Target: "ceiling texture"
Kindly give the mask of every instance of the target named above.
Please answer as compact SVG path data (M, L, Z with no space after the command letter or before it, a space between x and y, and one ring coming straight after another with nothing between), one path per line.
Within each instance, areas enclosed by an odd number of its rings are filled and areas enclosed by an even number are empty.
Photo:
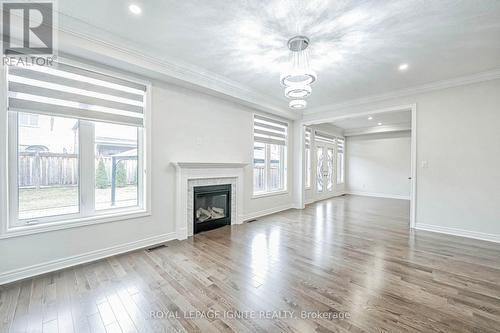
M151 0L133 1L142 7L142 14L133 16L127 8L131 2L112 0L88 0L84 1L59 1L59 26L66 31L76 31L89 37L160 60L198 71L206 75L213 73L267 97L270 103L285 110L288 104L279 81L279 75L288 59L287 39L299 34L310 37L310 64L319 76L308 99L308 112L366 97L379 95L487 71L500 70L500 0L397 0L391 1L331 0L272 0L268 1L220 0ZM408 63L409 69L403 73L397 69L401 63Z

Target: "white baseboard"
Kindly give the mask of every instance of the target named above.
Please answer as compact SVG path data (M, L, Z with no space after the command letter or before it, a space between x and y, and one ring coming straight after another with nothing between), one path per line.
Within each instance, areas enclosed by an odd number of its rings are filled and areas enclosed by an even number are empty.
M500 243L500 234L491 234L454 228L439 226L419 223L417 222L415 229L433 232L463 237L493 242Z
M330 199L336 197L341 196L345 194L347 194L347 192L343 191L339 191L333 193L329 196L322 198L312 198L305 200L305 205L308 205L316 202Z
M273 214L293 208L293 204L285 204L287 205L283 205L264 210L259 211L243 215L243 221L247 221L253 219Z
M382 198L397 199L406 200L410 200L410 196L408 195L395 195L380 193L365 192L359 191L347 191L346 194L362 196L377 197Z
M51 261L23 268L0 273L0 285L46 273L94 261L108 257L143 248L176 239L176 232L165 234L127 243L93 251L78 255Z
M307 205L314 203L316 200L317 199L311 198L306 200L305 200L304 204Z

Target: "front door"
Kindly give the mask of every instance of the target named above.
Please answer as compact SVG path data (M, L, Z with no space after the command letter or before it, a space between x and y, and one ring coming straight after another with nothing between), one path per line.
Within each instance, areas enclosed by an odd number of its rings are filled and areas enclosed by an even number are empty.
M327 197L331 196L334 189L334 148L333 144L322 144L317 144L316 151L316 159L317 165L316 176L316 188L317 194L319 198Z

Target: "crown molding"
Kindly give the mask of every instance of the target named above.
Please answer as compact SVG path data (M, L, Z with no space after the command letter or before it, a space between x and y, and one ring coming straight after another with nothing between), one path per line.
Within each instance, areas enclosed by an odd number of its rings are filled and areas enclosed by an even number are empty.
M218 74L188 64L170 60L161 59L127 48L66 28L59 28L59 44L64 46L61 51L75 56L102 63L150 78L178 85L238 103L253 109L265 112L289 119L301 119L302 113L293 112L287 108L278 106L284 102L269 96L258 92Z
M500 79L500 69L494 69L496 70L487 71L448 80L443 80L415 87L382 94L368 96L362 98L350 100L343 102L331 104L304 110L302 114L308 115L331 111L334 111L351 107L403 97L415 95L434 91L449 88L498 79Z

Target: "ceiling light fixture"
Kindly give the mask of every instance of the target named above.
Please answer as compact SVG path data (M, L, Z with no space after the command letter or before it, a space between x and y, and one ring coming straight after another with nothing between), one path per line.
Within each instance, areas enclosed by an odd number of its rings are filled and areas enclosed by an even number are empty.
M311 87L309 85L303 84L295 84L285 88L285 96L289 98L304 98L310 95L312 91Z
M128 8L129 8L130 12L136 15L137 15L141 14L142 10L138 5L134 4L130 4Z
M377 124L380 126L383 124L380 122Z
M374 117L370 116L369 115L368 120L372 120L373 118Z
M303 99L309 96L312 92L311 85L316 81L317 77L316 73L309 67L309 53L307 49L310 42L309 38L305 36L296 36L288 40L287 46L290 51L290 59L289 68L280 75L280 81L283 86L285 86L285 96L292 99L299 98ZM305 108L307 104L305 100L294 100L289 103L290 108L295 109L301 109Z
M404 63L402 64L397 68L401 71L406 71L409 67L410 66L406 63Z
M307 102L304 100L296 99L289 101L289 107L292 109L303 109L307 106Z

